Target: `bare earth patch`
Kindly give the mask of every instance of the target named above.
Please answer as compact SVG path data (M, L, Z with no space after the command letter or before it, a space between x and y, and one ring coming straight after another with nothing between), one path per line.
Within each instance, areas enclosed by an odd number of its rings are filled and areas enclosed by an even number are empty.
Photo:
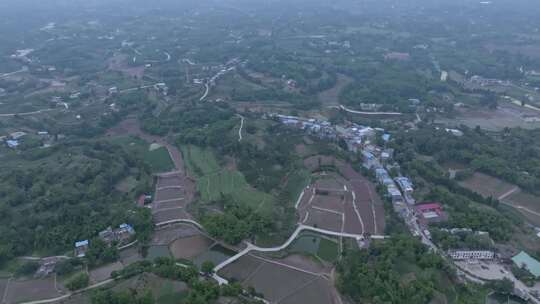
M170 246L170 250L176 259L191 259L201 254L209 249L213 242L209 239L203 235L199 234L200 235L196 235L175 240Z
M179 224L177 225L168 227L155 231L151 240L149 244L156 245L168 245L177 239L198 235L201 233L197 229L192 226L188 224Z
M6 303L16 303L28 301L39 300L57 297L63 295L57 291L55 287L55 282L53 277L49 277L50 278L32 280L18 281L11 281L9 285L5 299Z
M104 281L110 278L113 271L117 271L123 268L123 267L122 263L118 262L114 262L116 263L109 264L95 269L90 271L90 278L92 283L96 283Z

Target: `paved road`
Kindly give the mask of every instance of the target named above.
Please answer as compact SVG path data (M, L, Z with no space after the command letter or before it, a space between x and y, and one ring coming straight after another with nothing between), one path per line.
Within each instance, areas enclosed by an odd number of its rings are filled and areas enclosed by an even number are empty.
M67 256L61 255L60 256L56 256L40 257L27 256L19 257L20 259L27 260L36 261L44 259L54 259L52 258L59 259L68 259L72 258Z
M205 91L203 95L200 99L200 101L204 101L205 100L209 93L210 87L208 83L205 83Z
M244 123L244 117L241 115L237 114L238 116L239 118L240 116L241 122L240 127L238 132L239 138L239 140L237 141L241 142L243 138L242 137L242 131Z
M515 186L517 187L515 187L503 194L498 197L498 200L502 200L519 190L519 187Z
M37 114L47 112L55 110L53 109L42 109L36 111L30 112L16 113L12 113L0 114L0 117L6 117L21 116L25 116Z
M371 115L390 115L394 116L398 115L402 115L402 113L398 112L370 112L358 111L349 109L342 105L340 105L339 108L340 109L350 113L358 114Z
M24 66L24 67L17 71L12 72L3 74L0 74L0 79L2 79L2 78L17 74L18 73L24 72L28 71L28 67Z
M171 220L157 223L154 225L158 227L161 226L163 226L176 223L187 223L195 225L197 227L202 230L204 229L202 225L195 221L187 219L173 219L175 220Z

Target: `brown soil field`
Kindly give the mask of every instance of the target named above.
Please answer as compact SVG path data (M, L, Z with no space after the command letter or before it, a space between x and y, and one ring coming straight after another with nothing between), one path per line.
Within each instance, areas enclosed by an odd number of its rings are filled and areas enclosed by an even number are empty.
M280 300L278 303L283 304L297 304L301 303L318 304L337 304L341 302L335 299L333 292L334 287L326 280L322 278L318 278L310 283L308 285L294 293L291 294Z
M304 161L304 165L309 169L312 171L314 171L318 170L319 166L319 164L323 166L329 166L334 164L337 160L333 157L329 156L317 155L318 156L313 156L305 159Z
M305 210L309 207L309 204L312 197L314 196L313 191L315 189L311 188L306 190L305 189L304 195L302 198L298 207L298 210L301 212Z
M253 275L243 282L244 286L254 286L257 291L262 293L266 299L272 302L277 302L281 299L297 291L302 288L308 283L316 279L317 277L306 273L269 263L263 263Z
M169 201L157 203L153 203L152 206L153 212L156 212L165 209L177 208L179 207L183 208L188 204L184 203L187 201L185 200L183 200L179 199L180 200Z
M204 252L208 250L214 242L203 235L195 235L189 237L177 239L172 243L170 245L170 250L175 259L190 259L194 258Z
M162 278L150 273L145 273L138 276L133 277L127 280L121 281L111 289L115 291L146 290L150 290L154 296L160 296L163 292L163 286L168 285L172 286L172 292L178 292L185 291L188 289L187 285L183 282L170 280Z
M313 199L312 204L312 206L318 207L320 208L327 209L342 213L344 212L344 204L343 201L345 200L340 197L318 195Z
M341 176L347 180L344 183L349 185L348 189L354 191L356 195L356 206L364 224L364 232L372 234L380 234L384 232L385 223L384 214L384 206L382 201L378 196L375 190L375 186L363 176L353 169L351 165L333 157L325 156L314 156L304 160L304 164L313 171L317 171L319 167L319 163L326 166L334 165ZM362 228L352 205L345 204L343 208L346 217L345 222L345 231L351 233L362 233ZM300 210L301 219L305 214L304 210ZM305 206L306 202L302 199L301 206ZM349 200L352 202L352 198Z
M183 209L171 209L173 210L168 210L158 211L153 214L154 222L158 223L179 219L191 219L192 217Z
M175 188L165 188L167 189L162 189L157 191L155 199L155 201L170 200L170 199L183 198L184 194L182 190L183 189Z
M336 177L328 177L330 178L325 178L317 180L315 184L316 187L319 188L327 190L343 191L343 184L338 181Z
M53 277L48 277L50 278L32 280L18 281L14 280L10 282L7 292L5 295L5 302L10 304L28 301L38 300L50 298L54 298L63 295L56 290Z
M307 221L304 223L307 225L319 228L338 232L342 232L342 219L341 215L336 214L315 209L309 209L309 215Z
M308 151L307 147L303 144L299 144L295 146L295 150L296 154L302 157L308 155Z
M535 59L540 59L540 46L534 44L524 45L511 45L507 44L499 45L489 43L484 46L484 47L491 52L499 50L500 51L505 51L514 54L518 54L529 57Z
M123 265L126 266L134 263L143 260L143 258L136 247L131 247L133 248L126 249L119 252L120 260Z
M233 263L221 270L219 274L227 278L231 279L233 278L241 282L249 278L252 274L256 272L257 270L264 262L259 259L251 255L245 255Z
M514 207L533 225L540 226L540 197L525 192L515 186L500 179L481 173L476 172L471 178L459 183L464 187L474 191L486 197L492 196L494 198L498 198L505 194L507 194L514 189L516 189L514 192L502 199L503 202Z
M182 186L184 182L182 178L178 176L173 176L171 177L159 177L157 183L157 188L175 186Z
M533 224L540 227L540 198L531 194L518 190L502 201L507 202L514 206ZM526 210L518 207L523 207L527 209Z
M144 77L145 66L133 67L129 67L126 63L127 60L130 60L127 55L122 54L118 54L108 60L108 69L114 71L118 71L125 74L131 78L136 78L140 80Z
M348 197L344 206L344 213L346 214L345 219L344 231L348 233L359 234L363 234L362 226L357 216L353 206L352 203L352 197Z
M330 274L332 266L325 266L321 263L316 261L312 258L308 256L297 254L293 254L279 260L279 262L288 265L309 271L315 273Z
M462 124L472 128L479 126L483 129L491 131L500 131L507 127L513 128L518 127L529 129L538 128L540 123L536 122L527 122L524 120L524 116L539 116L540 113L533 110L502 102L496 110L482 109L467 109L459 110L459 115L453 118L440 118L435 121L438 123L443 123L450 127L457 127Z
M91 283L97 283L109 279L113 271L117 271L123 268L123 264L119 262L115 262L115 263L110 264L94 269L90 271L90 277Z
M281 260L271 260L265 259L252 255L246 255L235 262L229 265L220 272L220 275L230 279L234 278L240 282L244 287L253 286L257 291L262 293L266 299L272 303L311 304L326 304L330 303L334 304L334 296L336 291L330 283L322 277L287 267L285 264L312 272L326 272L330 270L323 267L303 256L293 255Z
M373 216L372 203L369 186L366 182L362 181L355 181L351 183L356 195L356 206L362 218L364 225L365 232L373 234L375 233L375 220Z
M9 279L10 278L0 278L0 295L1 295L0 297L4 295Z
M481 173L476 172L472 177L464 181L459 183L462 186L469 189L474 191L486 197L492 196L493 198L497 198L511 190L516 186L497 178Z
M177 239L187 237L194 236L200 234L198 230L192 226L188 224L176 224L178 225L168 227L155 231L150 242L151 245L168 245Z

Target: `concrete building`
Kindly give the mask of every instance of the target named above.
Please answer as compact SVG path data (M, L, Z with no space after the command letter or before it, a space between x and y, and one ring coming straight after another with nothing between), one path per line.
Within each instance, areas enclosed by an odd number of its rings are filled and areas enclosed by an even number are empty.
M382 184L388 184L388 180L392 181L386 169L382 168L377 168L375 171L376 177L379 183Z
M409 178L401 176L396 178L395 179L395 180L398 185L403 192L404 194L408 194L410 195L412 194L414 190L413 185Z
M454 260L489 260L493 259L495 256L494 251L469 250L449 250L448 255Z
M364 150L365 151L362 151L363 162L363 166L367 168L368 169L370 169L378 165L379 165L377 160L373 153L369 152Z
M403 202L403 197L401 193L398 188L394 185L388 185L387 188L387 192L388 194L391 198L393 203L399 202Z

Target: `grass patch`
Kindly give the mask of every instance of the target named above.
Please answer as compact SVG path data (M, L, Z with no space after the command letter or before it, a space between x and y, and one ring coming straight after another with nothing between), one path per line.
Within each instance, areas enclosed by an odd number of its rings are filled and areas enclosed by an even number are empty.
M143 159L149 164L153 172L164 172L171 171L175 167L167 149L165 147L161 147L155 150L151 151L147 149L143 155Z
M164 147L160 147L154 150L150 151L150 144L147 142L137 137L131 136L120 136L109 138L114 143L122 146L130 153L134 153L140 156L146 164L150 166L152 173L166 172L174 169L174 163L170 157L168 150Z
M333 262L337 261L338 257L338 245L336 242L326 239L322 238L320 241L319 246L317 253L318 256L322 259L329 262Z
M299 237L292 243L288 251L292 253L296 253L305 254L320 258L322 260L328 262L334 262L338 260L339 250L337 241L323 237L317 234L309 233L301 233Z
M289 201L295 203L298 197L305 187L310 184L311 180L311 173L306 170L297 170L290 174L287 179L287 183L285 187L285 192L287 193Z

